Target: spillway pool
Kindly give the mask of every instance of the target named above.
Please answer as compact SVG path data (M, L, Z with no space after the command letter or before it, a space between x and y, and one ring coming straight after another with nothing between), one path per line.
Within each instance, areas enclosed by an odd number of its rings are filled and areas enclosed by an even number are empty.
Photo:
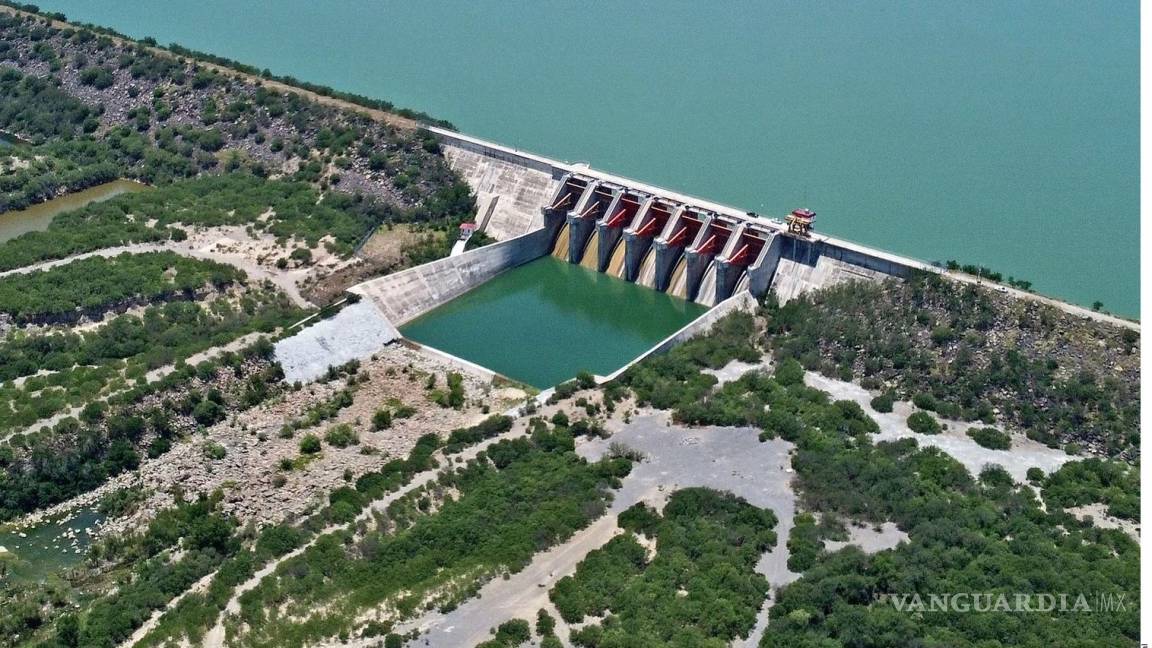
M609 374L705 312L708 308L548 256L508 271L477 288L433 310L399 329L405 337L489 368L509 378L543 389L571 378L584 369L600 376Z

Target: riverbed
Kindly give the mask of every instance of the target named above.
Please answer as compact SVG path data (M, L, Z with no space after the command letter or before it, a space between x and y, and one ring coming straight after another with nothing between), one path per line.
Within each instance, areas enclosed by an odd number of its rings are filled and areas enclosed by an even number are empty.
M27 232L46 230L54 217L58 214L80 208L92 203L104 201L125 193L142 191L148 186L129 179L119 179L75 192L20 210L0 213L0 243L9 240Z
M104 520L104 516L91 508L81 507L65 515L45 520L33 527L19 529L0 527L0 578L0 585L8 581L42 581L52 575L57 575L81 562L91 542L91 536Z

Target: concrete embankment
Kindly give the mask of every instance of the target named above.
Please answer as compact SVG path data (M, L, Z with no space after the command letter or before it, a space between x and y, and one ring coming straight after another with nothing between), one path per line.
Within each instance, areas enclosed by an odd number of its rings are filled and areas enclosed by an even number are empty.
M315 380L329 368L371 355L387 344L401 337L397 327L459 296L507 270L542 256L548 245L547 232L537 231L366 282L348 289L362 298L361 302L345 307L333 317L320 321L277 343L275 353L284 370L287 382Z
M394 326L400 326L480 285L504 271L531 261L546 254L549 244L548 232L541 229L504 241L469 251L457 256L443 258L420 266L358 284L349 290L375 305Z
M632 360L626 365L604 377L598 377L599 382L607 382L618 377L631 367L647 358L667 352L674 347L694 337L705 334L722 318L734 312L753 312L758 304L756 299L747 291L743 291L722 302Z
M275 357L284 370L286 381L290 383L297 381L306 382L316 379L325 373L329 366L338 366L353 360L369 356L390 342L400 337L399 333L373 303L363 301L346 306L335 315L303 329L294 336L281 340L275 344Z
M555 191L562 173L553 166L532 158L492 150L460 140L451 140L451 144L443 147L445 157L451 167L464 178L476 196L477 208L476 223L480 231L497 240L506 240L543 227L544 222L541 208Z

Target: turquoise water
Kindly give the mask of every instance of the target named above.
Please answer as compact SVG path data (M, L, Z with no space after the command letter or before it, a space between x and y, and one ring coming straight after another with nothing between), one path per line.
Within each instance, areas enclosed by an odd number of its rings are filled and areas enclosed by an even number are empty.
M1073 2L1001 1L896 3L737 2L724 4L656 1L620 3L521 2L417 3L185 0L41 0L40 6L135 35L183 44L339 88L376 96L451 120L464 132L615 172L763 213L780 214L801 205L817 210L820 230L929 260L960 259L1033 281L1037 290L1084 304L1100 299L1110 311L1138 314L1139 6L1130 0Z
M546 388L573 377L583 369L602 376L611 373L705 312L707 308L548 256L507 272L400 328L405 337L466 359L537 388Z

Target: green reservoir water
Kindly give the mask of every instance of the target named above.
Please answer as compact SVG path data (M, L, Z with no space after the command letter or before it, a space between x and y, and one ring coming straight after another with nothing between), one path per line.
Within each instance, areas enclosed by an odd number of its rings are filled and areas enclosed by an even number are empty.
M406 337L476 363L508 377L542 389L569 379L583 369L602 376L609 374L706 311L705 307L549 257L544 257L507 272L400 328Z
M572 160L762 213L779 215L801 205L816 210L821 231L932 261L955 258L1033 281L1037 290L1086 305L1099 298L1114 313L1138 314L1139 149L1139 4L1132 0L1012 0L822 3L787 0L719 3L646 0L631 2L407 2L279 0L38 0L39 6L138 36L182 44L335 87L381 98L452 120L462 131L559 158Z

